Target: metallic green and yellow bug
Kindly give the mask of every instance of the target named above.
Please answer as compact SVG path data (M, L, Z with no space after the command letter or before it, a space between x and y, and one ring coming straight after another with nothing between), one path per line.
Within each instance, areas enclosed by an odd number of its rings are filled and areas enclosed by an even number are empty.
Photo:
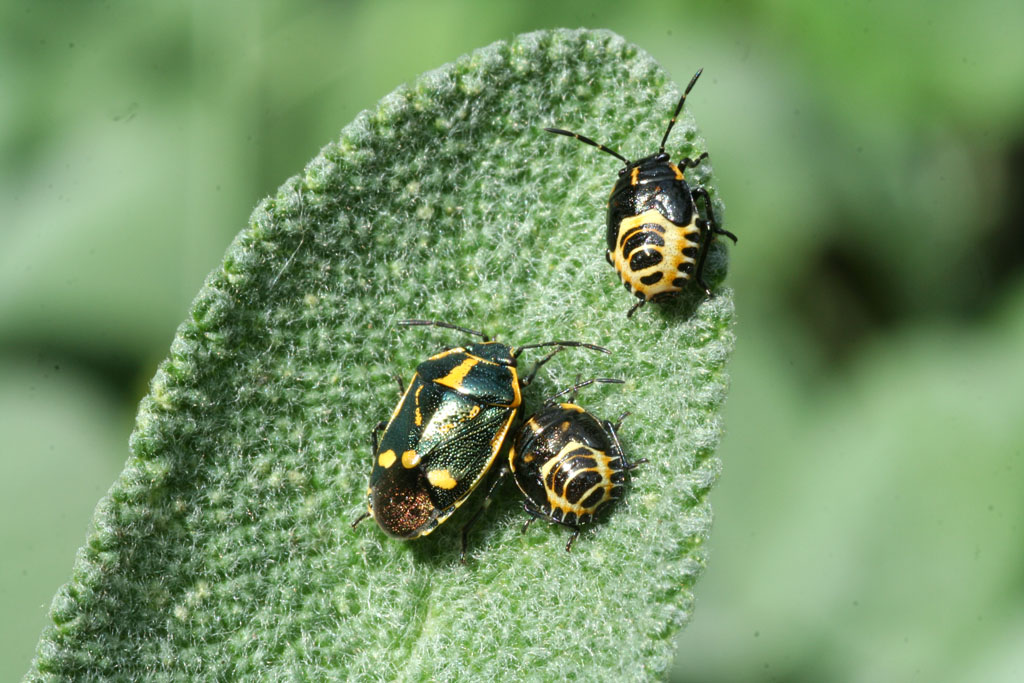
M609 353L601 347L574 341L554 341L513 347L490 340L487 334L437 321L409 320L399 324L443 326L481 337L484 341L444 350L421 362L387 423L381 422L372 431L373 466L367 491L367 511L352 526L371 515L385 533L396 538L411 539L429 534L463 504L491 468L522 405L521 389L530 383L541 365L564 347L582 347ZM520 380L516 360L524 349L549 346L559 347L537 362L528 376Z
M702 73L699 69L684 91L662 139L659 152L632 162L615 151L584 136L563 129L545 128L547 132L571 137L604 151L625 163L608 201L606 259L616 270L625 288L640 300L627 312L627 318L648 301L662 301L678 294L692 277L709 297L712 291L702 277L709 246L717 234L737 242L735 234L721 228L715 216L709 194L703 187L687 185L683 171L696 166L709 155L705 151L694 159L685 156L678 165L671 162L665 148L668 137L683 107L686 97ZM697 210L697 199L704 204L704 218Z

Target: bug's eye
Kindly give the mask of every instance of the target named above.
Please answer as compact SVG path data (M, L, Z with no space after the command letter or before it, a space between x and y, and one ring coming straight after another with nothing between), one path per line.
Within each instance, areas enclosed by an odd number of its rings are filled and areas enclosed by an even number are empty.
M669 160L670 156L668 152L661 152L655 156L654 160L660 162Z
M627 169L626 167L623 168L619 170L618 174L620 177L624 175L626 173Z

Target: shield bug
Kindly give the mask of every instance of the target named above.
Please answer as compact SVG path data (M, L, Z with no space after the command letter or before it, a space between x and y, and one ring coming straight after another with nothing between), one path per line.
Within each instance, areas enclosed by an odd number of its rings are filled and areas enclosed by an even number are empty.
M373 464L367 491L367 512L352 523L352 527L370 515L389 536L408 540L429 534L463 504L491 468L522 406L521 390L532 381L538 369L564 347L580 347L610 353L605 348L577 341L551 341L515 347L492 340L483 333L440 321L408 320L399 322L404 325L430 325L453 329L482 338L482 342L446 349L419 364L407 388L400 386L402 395L388 422L380 422L371 433ZM517 359L525 349L558 347L539 360L525 378L518 377Z
M614 423L596 417L575 403L576 390L595 382L622 383L622 380L599 378L576 384L550 398L541 409L524 422L517 435L509 455L509 467L517 485L526 498L524 508L531 517L524 526L523 531L537 518L569 527L572 531L565 550L569 551L580 532L580 525L588 523L601 506L622 496L627 473L647 460L628 461L622 449L617 432L626 413ZM568 403L555 403L555 398L571 390L572 394Z
M572 532L565 546L569 552L580 533L580 525L590 522L598 509L605 504L622 496L627 472L648 460L629 462L623 452L617 433L622 421L629 413L622 414L615 423L597 418L575 403L576 390L594 383L623 383L619 379L594 378L562 390L547 400L542 408L525 421L518 431L509 454L508 463L501 468L479 511L467 525L467 529L487 505L504 477L511 473L518 487L525 497L524 508L531 518L523 525L523 532L538 518L570 528ZM556 403L555 398L572 391L569 403Z
M582 135L558 128L546 128L546 132L572 137L611 155L624 163L608 202L606 259L616 270L624 287L638 298L638 302L628 310L627 318L648 301L662 301L679 293L690 279L694 279L709 297L713 293L702 277L710 242L719 234L737 242L735 234L721 228L715 216L710 196L705 188L687 183L684 178L685 171L696 166L709 156L705 151L693 159L684 156L676 165L665 151L666 143L686 100L702 71L698 70L683 93L664 134L658 152L633 162L615 151ZM703 204L704 217L697 210L698 200Z

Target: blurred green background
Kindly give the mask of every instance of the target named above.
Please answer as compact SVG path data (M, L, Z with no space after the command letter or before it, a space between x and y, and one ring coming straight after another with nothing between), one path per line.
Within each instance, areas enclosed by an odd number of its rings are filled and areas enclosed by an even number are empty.
M27 669L53 593L66 580L95 504L122 468L136 405L196 292L258 200L300 169L359 112L399 85L466 52L524 31L561 26L609 27L652 54L683 85L699 66L706 69L688 104L707 138L730 228L739 235L727 283L735 289L740 322L721 456L726 468L712 498L716 513L711 562L697 589L697 615L680 639L674 681L836 680L1013 681L1024 679L1024 204L1024 5L1018 1L940 2L492 3L446 2L71 3L7 2L0 8L0 504L0 680L12 680ZM595 172L613 176L614 164L595 157ZM601 202L595 198L594 230L603 230Z

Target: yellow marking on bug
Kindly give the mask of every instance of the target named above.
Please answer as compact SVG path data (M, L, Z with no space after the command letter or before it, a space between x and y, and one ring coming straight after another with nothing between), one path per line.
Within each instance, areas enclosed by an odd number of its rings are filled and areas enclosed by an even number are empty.
M541 466L541 479L545 484L548 505L554 510L560 510L564 513L589 514L605 502L611 499L610 493L614 485L611 480L613 470L608 466L612 458L581 443L573 440L569 442L553 457ZM567 498L568 487L573 480L586 472L596 472L601 476L601 480L589 489L574 502ZM569 474L560 491L555 490L553 485L555 469L563 469ZM585 507L579 504L595 491L604 489L603 497L594 506ZM596 467L572 469L572 462L580 458L595 462Z
M469 483L468 488L464 491L459 499L455 501L452 506L445 511L440 512L433 521L432 525L428 528L422 531L420 535L425 536L429 534L448 518L470 498L470 495L484 479L484 475L489 471L497 453L492 451L491 455L480 470L475 479ZM510 415L510 419L505 428L511 424L511 419L515 417L514 410ZM438 470L443 473L451 474L446 470ZM428 473L428 482L430 477L432 473Z
M415 401L414 422L416 426L422 426L422 416L419 403L419 399L420 393L425 385L421 385L416 391L414 397Z
M623 249L628 241L635 235L648 231L650 229L643 226L637 226L639 227L634 227L627 231L621 232L620 235L618 248ZM630 251L630 255L637 248L644 248L644 245L639 246Z
M615 487L611 478L615 471L609 464L616 458L609 456L595 453L591 457L594 461L595 466L583 469L578 473L587 472L594 472L602 479L579 496L580 503L576 506L588 513L592 513L606 502L614 499L612 493ZM601 491L603 496L591 506L583 506L581 502L587 500L595 491Z
M677 180L684 180L684 175L676 165L672 163L668 163L669 166L673 171Z
M471 420L477 416L481 411L481 407L478 405L473 405L466 419L467 420Z
M631 178L630 182L632 186L638 185L638 179L639 167L634 167L631 173Z
M378 462L379 466L386 469L391 467L396 460L396 455L393 449L389 449L380 453L378 457Z
M516 414L516 411L511 411L508 418L503 426L497 431L490 444L492 456L492 459L501 448L502 444Z
M457 481L453 478L450 472L446 469L434 470L427 473L427 478L430 484L436 487L448 490L453 488L457 485Z
M650 209L640 214L625 218L620 222L619 229L619 234L621 235L630 230L648 224L655 224L660 226L665 229L666 233L672 230L679 230L681 226L678 226L667 219L656 209Z
M436 380L436 383L446 386L459 391L463 381L473 367L480 362L478 358L470 357L463 361L446 375Z
M517 371L515 367L508 367L511 374L511 381L514 392L513 402L507 407L516 408L521 404L521 399L520 388Z
M417 466L420 461L420 455L414 450L407 450L403 452L401 460L403 465L406 469L411 469Z
M619 235L621 236L618 247L613 253L612 264L620 276L622 282L629 285L630 291L650 288L639 281L640 275L631 275L633 272L630 260L633 253L638 250L652 250L662 255L662 261L644 270L650 271L664 271L666 250L678 240L680 227L671 222L655 209L651 209L641 214L624 219L620 223ZM645 226L654 224L663 230L659 235L665 246L642 244L628 254L624 249L626 241L634 235L657 231Z
M553 457L543 464L540 471L542 480L547 480L552 470L556 467L560 467L563 460L565 460L569 454L578 449L582 448L592 452L592 449L577 441L571 440Z
M630 286L630 290L642 293L646 301L659 294L681 291L681 287L674 285L673 281L678 278L689 280L692 275L678 270L679 266L686 263L695 264L697 259L683 254L683 249L689 247L699 247L699 230L696 226L697 211L689 225L681 226L674 224L653 208L639 215L623 219L618 230L620 234L646 224L656 224L665 229L661 236L666 245L659 247L653 247L646 245L639 248L656 250L663 257L660 263L638 270L633 270L629 261L629 254L625 254L621 244L612 254L613 260L612 264L618 273L622 282ZM659 281L649 285L641 282L640 278L659 271L664 275Z
M447 349L436 354L427 359L431 361L441 359L453 354L461 353L465 353L465 349L461 347L454 347L456 348Z
M562 403L559 407L563 409L581 413L585 412L584 409L577 405L569 403Z

